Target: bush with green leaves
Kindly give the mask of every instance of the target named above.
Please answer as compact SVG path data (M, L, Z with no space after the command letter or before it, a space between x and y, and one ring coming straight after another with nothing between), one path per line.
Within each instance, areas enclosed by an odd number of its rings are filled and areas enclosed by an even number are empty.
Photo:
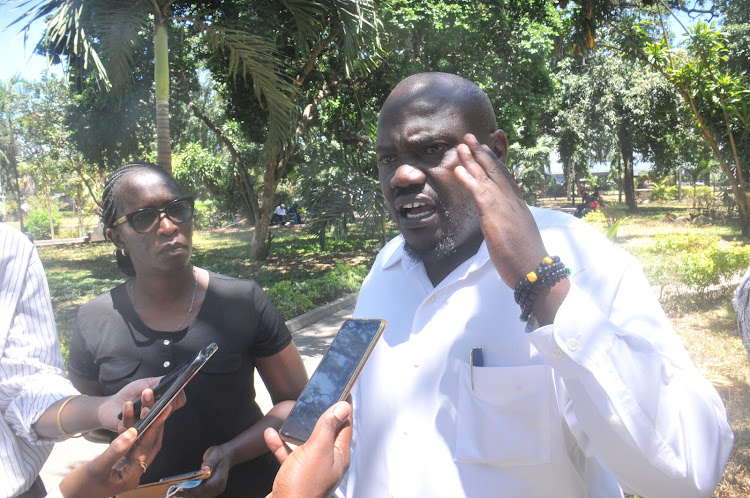
M672 201L677 200L678 196L678 186L674 185L669 185L655 184L652 189L649 195L650 201Z
M680 285L704 293L714 286L724 284L747 269L750 264L750 246L740 246L729 243L714 234L692 233L677 233L679 234L660 235L656 237L654 242L646 251L648 256L641 258L647 276L652 283L664 286Z
M33 235L34 239L51 239L50 228L50 218L46 209L35 209L30 211L25 222L26 229ZM59 212L53 210L52 215L52 221L54 230L57 235L61 224Z
M368 272L368 265L347 266L338 263L335 268L320 277L302 282L294 282L286 280L273 284L267 292L271 300L286 320L294 317L353 292L357 292Z

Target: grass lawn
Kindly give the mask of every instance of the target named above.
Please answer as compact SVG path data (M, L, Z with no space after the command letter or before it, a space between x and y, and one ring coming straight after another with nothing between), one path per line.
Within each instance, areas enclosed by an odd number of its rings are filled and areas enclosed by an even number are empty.
M700 371L714 383L726 405L736 439L730 461L715 496L725 498L750 497L750 367L737 327L731 298L737 281L713 287L706 293L674 286L659 286L660 282L651 281L673 325ZM315 237L306 235L299 227L273 227L276 237L268 260L261 263L250 262L247 258L250 243L251 229L229 229L195 233L193 262L199 266L228 275L255 279L267 290L284 279L298 284L332 272L337 265L369 267L380 245L378 238L365 238L354 229L348 242L330 242L326 251L320 251ZM125 280L114 264L113 245L104 243L88 246L39 247L39 252L45 265L64 352L69 342L77 307ZM648 251L660 235L678 233L699 234L703 237L715 237L727 244L740 245L739 228L731 220L719 221L703 227L667 222L662 219L668 213L683 215L691 209L688 204L644 204L637 214L630 216L619 229L617 243L640 259L649 275L658 273L652 270L664 264L665 255ZM542 200L541 205L570 205L565 200Z

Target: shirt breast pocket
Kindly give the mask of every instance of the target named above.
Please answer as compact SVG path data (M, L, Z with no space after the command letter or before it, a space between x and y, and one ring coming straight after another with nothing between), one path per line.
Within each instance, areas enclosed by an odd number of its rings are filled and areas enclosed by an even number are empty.
M473 367L473 389L469 364L460 363L459 368L459 386L455 458L459 462L504 467L536 465L550 462L551 416L553 403L551 367L543 365L515 367Z

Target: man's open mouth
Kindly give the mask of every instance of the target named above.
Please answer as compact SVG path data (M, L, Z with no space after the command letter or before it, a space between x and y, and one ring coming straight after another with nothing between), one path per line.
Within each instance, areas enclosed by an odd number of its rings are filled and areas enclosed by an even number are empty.
M435 206L431 204L415 201L404 205L400 210L401 216L410 219L415 220L428 217L435 212Z

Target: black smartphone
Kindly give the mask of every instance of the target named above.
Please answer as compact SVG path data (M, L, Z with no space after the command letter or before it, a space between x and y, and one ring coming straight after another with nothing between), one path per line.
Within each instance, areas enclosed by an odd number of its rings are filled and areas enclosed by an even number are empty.
M137 438L139 438L153 422L182 390L187 384L217 350L218 346L214 343L210 343L207 347L200 351L187 367L171 382L164 393L144 417L138 420L134 427L137 429Z
M386 324L384 320L360 319L352 319L344 322L325 355L322 359L279 432L283 440L299 445L308 440L319 418L330 406L346 398L375 345L382 334Z
M154 397L154 401L158 401L161 397L168 389L172 383L191 363L187 362L176 368L171 372L163 376L158 385L152 390ZM142 407L142 398L139 396L132 400L133 404L134 413L139 414ZM122 419L123 414L121 411L118 415L118 420Z

